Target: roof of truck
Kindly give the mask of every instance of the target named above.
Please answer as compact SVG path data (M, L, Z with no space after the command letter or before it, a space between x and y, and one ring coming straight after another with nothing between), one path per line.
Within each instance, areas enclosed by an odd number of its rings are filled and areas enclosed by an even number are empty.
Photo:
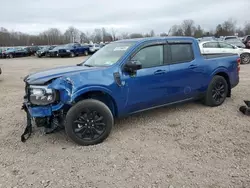
M177 40L185 39L189 39L196 40L195 38L191 37L174 36L168 36L166 37L152 37L140 38L128 39L124 39L116 41L114 42L142 42L154 40L158 40L169 39L179 39Z

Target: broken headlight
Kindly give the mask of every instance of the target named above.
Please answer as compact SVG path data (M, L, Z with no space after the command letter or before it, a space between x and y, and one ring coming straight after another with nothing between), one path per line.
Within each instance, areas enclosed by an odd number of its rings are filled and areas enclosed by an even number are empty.
M31 103L31 104L38 105L48 105L54 103L58 98L58 92L56 90L47 88L47 86L30 86L29 93L29 99Z

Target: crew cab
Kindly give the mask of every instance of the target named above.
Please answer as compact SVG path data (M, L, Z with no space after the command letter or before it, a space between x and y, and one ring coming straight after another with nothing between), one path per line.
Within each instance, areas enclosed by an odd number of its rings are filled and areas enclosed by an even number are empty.
M30 74L24 78L25 85L25 93L23 107L27 115L27 126L22 136L23 143L31 134L33 120L35 120L37 127L44 126L46 133L51 133L59 127L65 128L67 135L76 143L82 145L93 145L103 142L109 135L114 124L114 118L124 117L139 112L167 105L196 100L200 100L207 106L215 107L223 104L226 98L231 96L231 91L239 82L240 59L238 54L223 54L201 55L199 45L196 39L191 37L151 37L153 38L132 39L116 41L108 44L96 52L85 61L74 66L65 66Z
M238 54L241 58L241 63L244 64L249 64L250 62L250 49L240 48L234 45L230 44L220 41L208 41L204 42L200 42L199 44L201 51L201 53L209 54L232 53Z
M90 51L89 50L89 46L85 45L85 46L80 45L82 44L76 43L70 43L72 44L67 44L62 47L62 48L58 50L58 56L63 57L73 57L84 54L86 56L88 55Z

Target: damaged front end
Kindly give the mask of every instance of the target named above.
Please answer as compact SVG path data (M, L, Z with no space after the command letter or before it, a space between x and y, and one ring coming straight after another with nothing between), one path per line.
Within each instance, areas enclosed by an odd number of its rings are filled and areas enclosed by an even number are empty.
M26 80L28 79L24 79L26 85L25 90L24 102L23 103L22 108L26 113L27 120L27 124L24 132L21 137L21 141L24 142L31 136L32 130L32 125L35 124L39 127L44 127L44 133L48 134L64 128L66 114L68 110L72 104L71 98L72 92L72 83L70 79L61 77L50 81L45 84L47 85L34 85Z

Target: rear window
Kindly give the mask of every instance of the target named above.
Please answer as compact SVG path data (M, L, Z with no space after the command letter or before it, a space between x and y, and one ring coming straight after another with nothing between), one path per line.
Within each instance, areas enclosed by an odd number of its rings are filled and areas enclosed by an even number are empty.
M172 57L172 61L170 62L175 63L179 63L192 61L194 58L193 50L192 48L192 44L171 44L170 47Z

